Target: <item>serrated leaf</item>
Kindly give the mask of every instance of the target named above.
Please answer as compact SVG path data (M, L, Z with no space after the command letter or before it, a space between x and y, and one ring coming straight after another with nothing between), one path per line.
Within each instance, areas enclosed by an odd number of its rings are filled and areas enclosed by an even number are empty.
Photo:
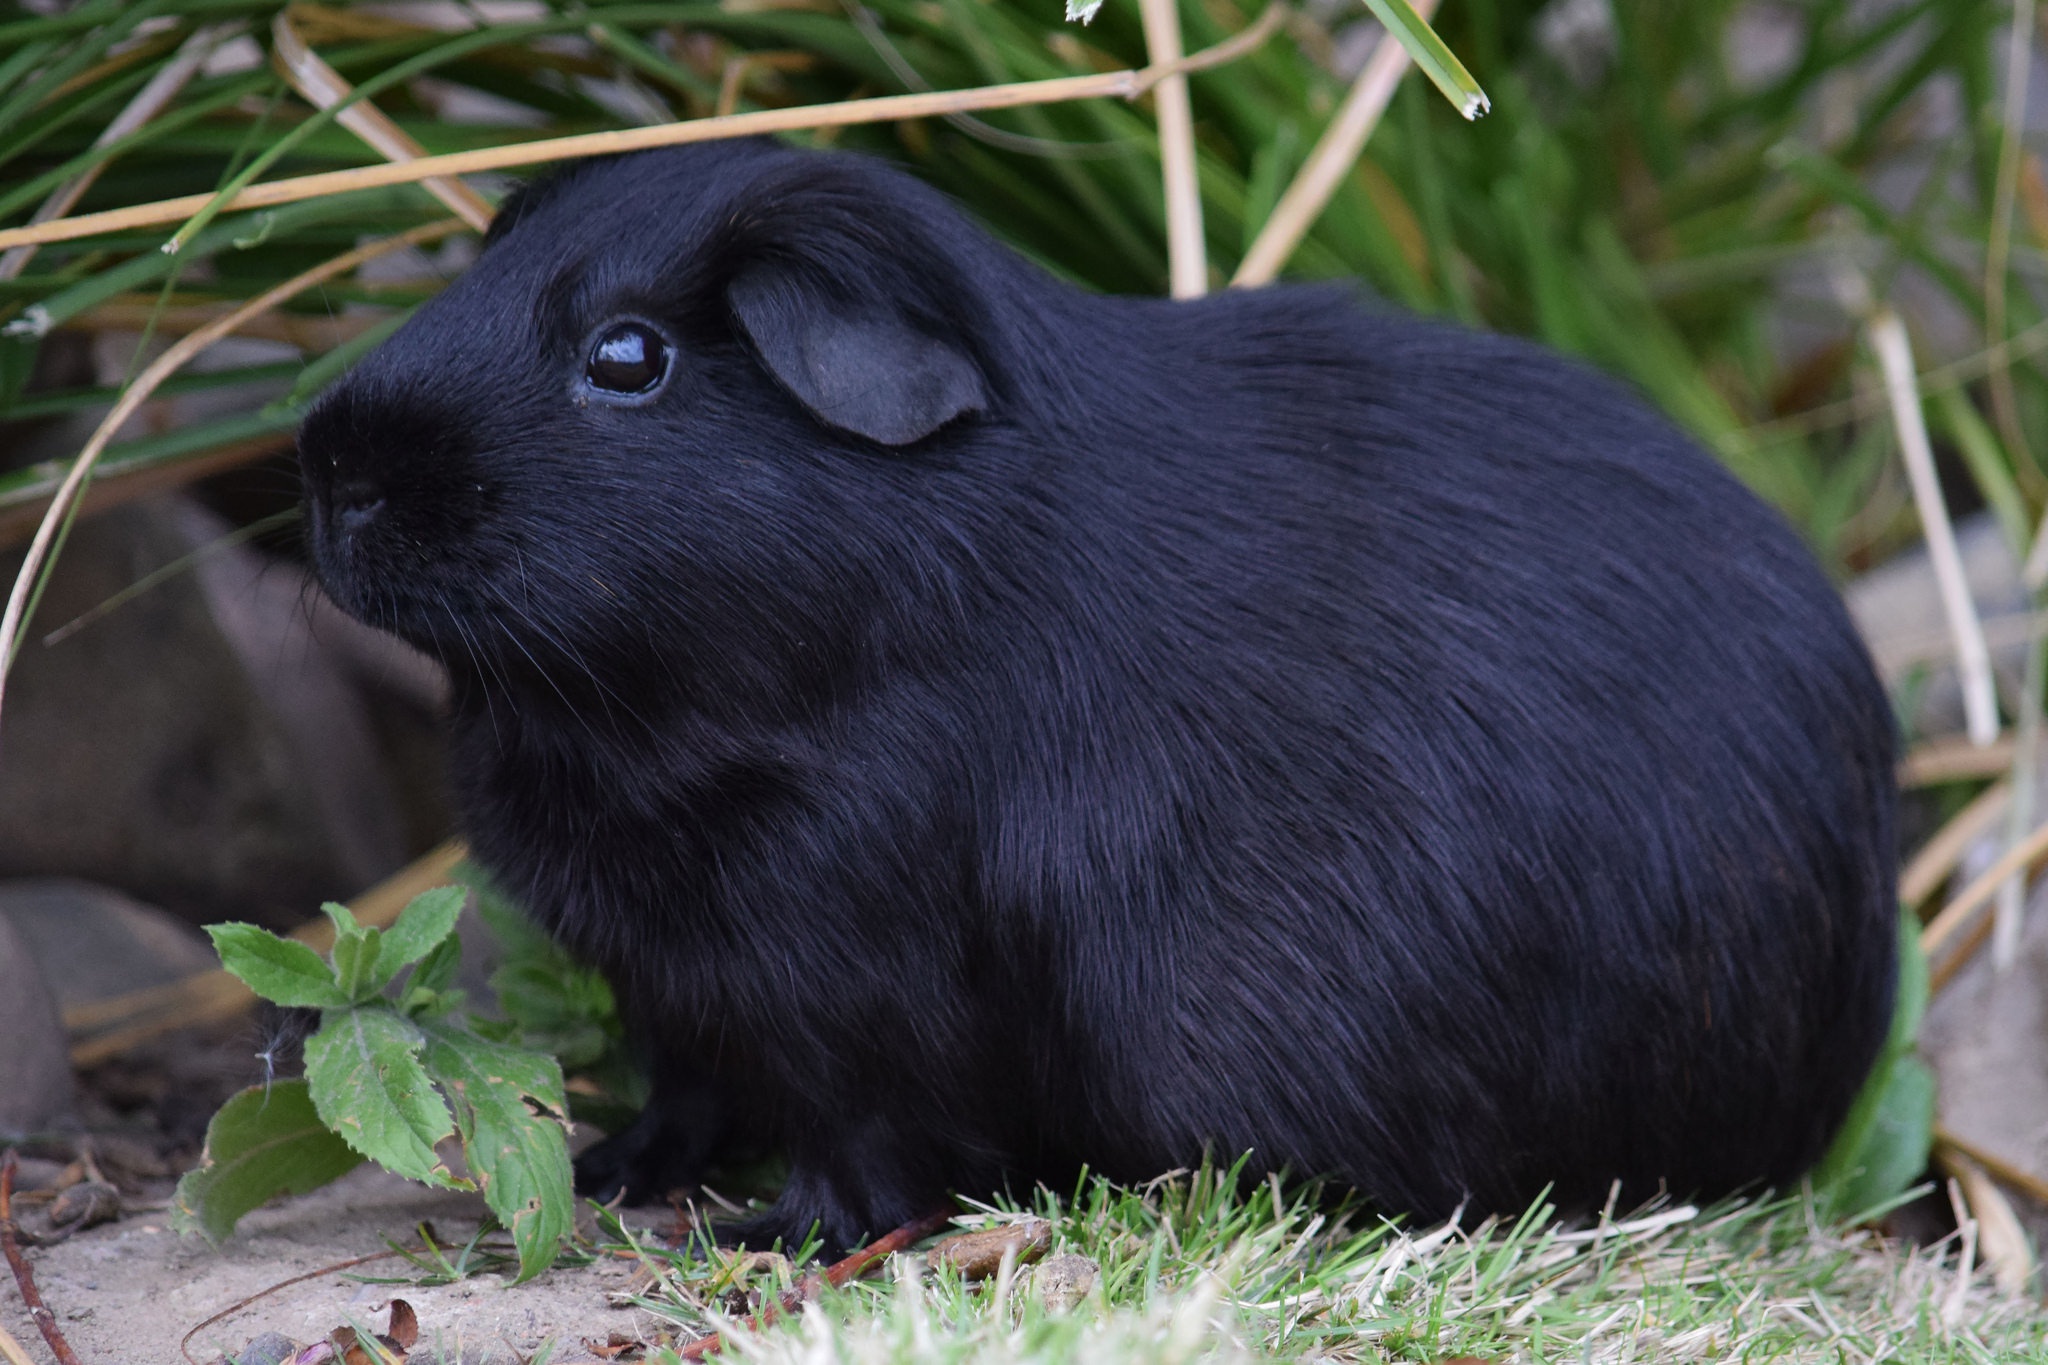
M357 932L338 936L333 951L335 973L342 991L351 1002L360 1004L377 995L389 978L389 973L379 973L383 934L377 928L371 927Z
M384 935L382 961L387 977L406 965L419 961L444 941L454 930L467 896L466 887L446 886L424 892L408 903Z
M1425 74L1468 121L1474 119L1490 110L1490 102L1484 91L1457 57L1405 0L1365 0L1367 5Z
M395 1173L421 1182L448 1188L472 1188L469 1182L451 1175L433 1147L456 1131L447 1105L422 1066L419 1055L425 1040L417 1025L386 1008L361 1007L330 1012L305 1049L307 1078L318 1115L353 1149Z
M567 1139L567 1105L560 1068L553 1058L531 1050L493 1042L450 1020L421 1025L427 1042L421 1059L453 1101L469 1167L482 1187L488 1205L511 1234L519 1254L523 1281L551 1265L573 1225L573 1196Z
M182 1177L173 1196L172 1225L180 1232L199 1232L216 1243L226 1238L242 1216L281 1194L301 1194L331 1182L363 1161L318 1116L305 1081L291 1080L245 1090L230 1098L210 1121L200 1164Z
M321 908L334 925L338 939L362 933L361 927L351 910L345 904L330 901L322 904Z
M432 992L437 996L455 983L455 977L463 968L463 934L452 933L433 945L412 972L412 980L406 981L406 994ZM388 940L385 952L390 952Z
M1078 22L1085 25L1092 21L1101 8L1103 0L1066 0L1065 17L1068 22Z
M246 923L228 923L206 927L224 967L264 999L288 1007L333 1008L349 1004L349 997L341 990L329 965L310 947Z

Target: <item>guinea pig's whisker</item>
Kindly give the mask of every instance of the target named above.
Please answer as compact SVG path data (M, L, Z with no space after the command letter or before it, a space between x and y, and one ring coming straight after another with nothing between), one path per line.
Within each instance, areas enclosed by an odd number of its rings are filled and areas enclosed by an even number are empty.
M607 719L615 724L619 718L613 713L611 703L616 702L624 710L627 721L639 723L644 719L627 699L606 682L571 643L549 629L533 614L506 599L504 606L521 623L533 632L540 642L554 650L565 661L580 671L593 687L605 709ZM523 643L518 640L516 633L507 633L566 704L568 698Z
M497 670L494 664L487 663L484 653L458 615L449 607L445 594L437 594L436 599L444 614L450 621L470 658L476 675L482 684L481 690L494 738L502 746L503 736L497 721L489 676L497 675L500 687L510 693L509 684Z

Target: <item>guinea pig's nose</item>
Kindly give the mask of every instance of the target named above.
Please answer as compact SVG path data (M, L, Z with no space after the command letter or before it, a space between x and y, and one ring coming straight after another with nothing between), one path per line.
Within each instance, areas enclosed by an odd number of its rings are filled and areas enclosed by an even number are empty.
M370 523L384 507L386 499L381 491L373 486L356 483L337 484L333 492L333 517L339 529L347 531L358 530Z

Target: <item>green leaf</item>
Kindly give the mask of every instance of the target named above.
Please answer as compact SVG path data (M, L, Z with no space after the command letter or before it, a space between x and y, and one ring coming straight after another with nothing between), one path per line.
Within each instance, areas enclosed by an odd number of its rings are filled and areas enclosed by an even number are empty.
M1420 68L1467 121L1475 119L1490 110L1490 102L1484 91L1459 60L1427 24L1414 11L1407 0L1365 0L1367 5Z
M421 1026L427 1040L422 1061L453 1101L467 1159L489 1206L513 1237L521 1263L520 1280L531 1278L554 1261L563 1238L572 1231L574 1205L567 1140L567 1108L561 1071L554 1059L538 1052L490 1041L453 1021L435 1021Z
M401 1011L410 1014L441 1009L450 997L450 989L459 971L462 944L459 935L451 934L432 948L415 969L408 983L400 1005ZM461 992L454 992L453 996L458 999Z
M206 927L225 968L267 1001L290 1007L331 1008L347 1005L350 998L341 990L329 965L310 947L246 923L228 923Z
M1936 1080L1933 1071L1915 1055L1895 1059L1862 1128L1861 1142L1837 1161L1833 1149L1826 1165L1837 1167L1832 1181L1815 1185L1826 1214L1833 1219L1856 1222L1875 1217L1894 1204L1927 1169L1936 1109Z
M334 924L338 940L342 938L358 935L362 932L362 928L349 907L342 903L330 901L322 904L321 909Z
M389 978L389 973L379 973L383 934L375 927L337 936L333 954L334 967L341 989L351 1002L361 1004L376 996Z
M306 1081L290 1080L242 1091L228 1100L210 1121L200 1164L182 1177L173 1196L172 1224L180 1232L199 1232L216 1243L229 1236L240 1217L282 1193L301 1194L329 1183L359 1164L363 1159L323 1123L312 1103Z
M428 891L414 898L401 912L384 937L382 961L388 975L406 965L419 961L440 944L453 932L468 894L463 886L445 886Z
M1899 970L1892 1023L1880 1055L1811 1181L1823 1213L1834 1219L1858 1220L1873 1215L1898 1198L1925 1169L1933 1141L1936 1089L1934 1074L1914 1052L1919 1025L1928 997L1928 971L1918 942L1919 924L1910 911L1902 908L1899 929Z
M448 1188L472 1188L470 1183L452 1175L433 1150L435 1145L455 1132L448 1107L421 1065L419 1055L425 1039L416 1024L381 1006L329 1011L319 1032L306 1044L306 1074L318 1115L353 1149L395 1173L426 1183Z

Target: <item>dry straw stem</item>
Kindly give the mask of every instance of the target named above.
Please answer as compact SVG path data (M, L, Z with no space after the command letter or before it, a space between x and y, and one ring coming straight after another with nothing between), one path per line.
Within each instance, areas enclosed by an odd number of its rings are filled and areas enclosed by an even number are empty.
M2008 732L1989 745L1978 745L1964 736L1946 736L1915 745L1897 766L1897 778L1900 787L1911 788L1957 781L1981 780L2005 775L2013 763L2017 749L2016 738ZM2017 641L2034 638L2033 623L2029 620L2021 623L2029 629L2014 636ZM1937 657L1946 658L1948 653L1946 637L1943 650ZM1987 629L1987 641L1992 633Z
M1169 254L1170 294L1177 299L1198 298L1207 291L1207 268L1188 79L1181 73L1159 79L1154 94L1161 159ZM1155 68L1179 61L1183 55L1183 42L1176 0L1139 0L1149 63Z
M173 59L158 71L96 138L94 147L105 147L128 136L154 118L198 72L221 41L239 30L241 24L222 24L200 28L187 39ZM33 224L59 219L70 210L110 164L103 160L52 192L31 218ZM12 280L24 270L38 248L33 243L15 247L0 254L0 280Z
M2013 1206L1991 1177L1981 1167L1959 1152L1936 1144L1935 1161L1954 1180L1977 1226L1978 1246L1982 1262L1990 1268L1994 1282L2002 1293L2014 1297L2024 1292L2036 1269L2032 1251Z
M1981 837L1990 832L2007 810L2011 792L2010 782L2003 780L1987 788L1940 828L1917 853L1901 874L1898 891L1899 899L1907 906L1918 906L1934 894L1955 869L1967 849Z
M19 1341L8 1332L4 1326L0 1324L0 1359L4 1359L9 1365L36 1365Z
M1979 920L1976 913L1992 900L2005 880L2030 871L2048 854L2048 826L2042 826L2009 851L1954 898L1923 928L1919 946L1930 962L1930 990L1940 990L1967 961L1990 931L1989 921ZM1945 952L1948 956L1937 963Z
M1231 282L1233 287L1255 287L1272 282L1320 215L1346 175L1350 173L1412 59L1391 32L1383 35L1353 86L1253 242ZM1427 23L1437 7L1437 0L1411 0L1416 15Z
M272 207L346 192L420 182L427 179L545 164L568 159L767 134L936 117L959 112L1031 106L1091 98L1138 98L1169 76L1221 66L1257 48L1278 28L1286 9L1276 3L1251 26L1231 38L1175 62L1143 68L950 91L896 95L568 136L303 176L249 186L218 206L213 195L193 195L0 231L0 248L80 239L100 234L181 222L212 206L224 212Z
M64 1023L69 1032L95 1034L72 1045L69 1055L74 1068L94 1066L166 1032L231 1017L251 1007L257 998L242 982L221 968L164 985L65 1010ZM452 842L441 845L349 903L358 922L369 927L388 928L406 904L422 892L448 883L452 870L468 855L463 844ZM298 928L290 937L323 953L332 949L335 931L332 922L323 915Z
M1998 1181L2048 1208L2048 1181L2043 1179L1964 1139L1938 1124L1933 1132L1937 1155L1944 1148L1950 1149L1980 1167Z
M1911 345L1901 318L1889 308L1879 308L1868 318L1868 333L1882 373L1903 458L1922 525L1945 615L1954 636L1969 737L1978 745L1991 745L1998 736L1997 704L1989 652L1969 588L1937 474L1916 380Z
M251 319L316 285L393 251L434 240L464 227L459 221L441 220L356 248L284 281L221 318L175 342L128 387L96 429L45 511L0 619L0 704L33 589L92 469L114 434L161 384L198 353Z
M310 48L292 24L289 9L277 13L272 26L274 65L301 95L317 109L325 110L349 100L355 89ZM410 162L426 156L425 148L367 100L347 104L336 116L338 122L390 162ZM480 232L487 228L495 212L491 204L462 181L450 177L431 177L420 183L470 227Z

